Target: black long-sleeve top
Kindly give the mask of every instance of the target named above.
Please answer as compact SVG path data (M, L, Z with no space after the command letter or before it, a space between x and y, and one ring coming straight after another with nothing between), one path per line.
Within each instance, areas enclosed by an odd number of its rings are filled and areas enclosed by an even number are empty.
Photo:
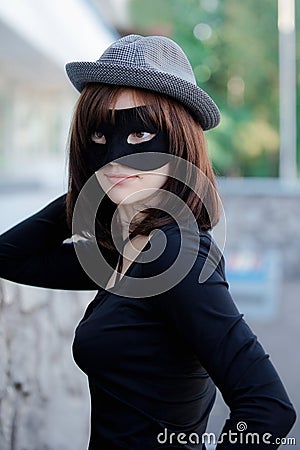
M201 449L203 436L215 397L215 385L219 388L226 403L230 409L230 416L226 422L217 449L258 449L279 447L279 438L286 436L295 421L295 412L282 383L268 356L236 307L229 292L225 274L223 255L204 284L199 282L199 276L213 243L209 233L202 233L195 263L186 276L166 292L145 298L130 298L122 293L106 291L91 280L79 263L73 242L63 242L72 235L66 223L65 201L66 195L62 195L33 215L4 233L0 237L0 276L15 282L48 288L76 290L98 290L97 294L86 310L76 330L73 346L74 359L82 370L88 375L91 398L91 425L90 450L126 449L131 450L169 448ZM143 253L150 244L145 247L126 273L129 277L146 278L161 273L173 264L180 248L181 236L178 226L170 224L161 228L167 238L164 252L155 261L143 262ZM187 233L186 252L198 242L192 231ZM246 437L246 433L255 433L254 438ZM245 423L247 428L243 432L241 422Z

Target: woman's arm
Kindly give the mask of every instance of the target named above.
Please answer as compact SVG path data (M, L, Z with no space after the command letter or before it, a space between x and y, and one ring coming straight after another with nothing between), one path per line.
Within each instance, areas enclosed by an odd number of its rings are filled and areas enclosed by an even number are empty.
M204 283L199 283L199 274L202 268L209 250L210 240L206 235L201 241L199 256L197 262L184 280L167 293L161 305L162 311L166 319L187 344L196 354L216 385L220 390L224 399L230 410L230 418L226 421L223 431L223 442L218 444L217 449L230 448L234 449L245 448L257 449L270 448L270 444L263 441L263 437L271 443L272 448L278 448L279 444L275 439L285 437L295 421L295 412L279 376L264 350L236 307L228 290L228 285L224 276L224 262L223 257L218 267L214 267L210 278ZM241 437L237 428L238 422L246 422L247 429ZM253 444L249 435L249 445L244 444L246 433L259 433L259 438L253 437ZM175 246L174 241L170 241L170 253L174 253ZM239 439L234 444L234 439ZM243 437L244 441L240 442Z
M5 232L0 237L0 277L19 283L47 288L75 290L94 290L99 288L88 276L82 268L77 258L73 242L62 242L71 236L71 230L67 227L66 214L66 194L63 194L36 213Z

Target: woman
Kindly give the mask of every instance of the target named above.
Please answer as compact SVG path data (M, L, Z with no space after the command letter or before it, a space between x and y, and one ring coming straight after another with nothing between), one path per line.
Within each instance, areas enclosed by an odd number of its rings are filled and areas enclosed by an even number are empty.
M76 330L73 348L74 360L88 376L92 403L90 449L146 449L167 448L204 449L205 428L215 399L216 385L231 411L216 449L227 448L278 448L280 438L288 433L295 420L295 413L278 375L263 349L237 309L229 293L224 270L224 260L209 232L219 219L219 205L212 168L207 153L203 131L215 127L219 121L219 110L207 94L196 86L192 70L183 51L170 39L158 36L146 37L131 35L117 40L96 62L69 63L66 68L70 80L81 93L74 116L70 138L69 190L40 211L3 234L0 241L1 277L21 283L60 289L97 289L98 293L87 309ZM63 242L73 234L80 236L74 243Z

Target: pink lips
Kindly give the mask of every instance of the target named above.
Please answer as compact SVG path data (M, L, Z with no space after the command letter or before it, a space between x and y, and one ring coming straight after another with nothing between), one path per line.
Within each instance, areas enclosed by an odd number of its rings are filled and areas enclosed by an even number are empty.
M137 175L132 175L120 173L115 174L111 173L105 173L104 175L106 176L109 181L113 184L119 184L123 183L130 182L135 179L139 178L139 176Z

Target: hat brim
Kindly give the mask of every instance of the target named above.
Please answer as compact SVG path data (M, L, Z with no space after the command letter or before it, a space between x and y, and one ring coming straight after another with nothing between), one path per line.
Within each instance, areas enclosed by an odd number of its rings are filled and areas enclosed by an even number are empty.
M204 130L208 130L217 126L220 121L220 113L218 107L207 93L199 87L174 75L142 67L128 67L115 64L110 64L95 62L71 62L66 65L66 72L71 82L78 91L82 91L86 83L91 82L105 83L115 85L121 85L146 89L165 94L179 101L192 111Z

